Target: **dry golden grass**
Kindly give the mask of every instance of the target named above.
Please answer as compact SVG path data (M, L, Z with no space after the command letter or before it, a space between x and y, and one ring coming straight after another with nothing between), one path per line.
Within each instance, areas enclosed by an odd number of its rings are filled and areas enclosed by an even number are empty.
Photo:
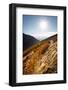
M40 43L35 45L31 48L26 51L29 53L25 53L24 57L23 58L23 74L36 74L51 73L56 73L57 71L57 41L50 40L50 41L45 42L47 41L41 42Z

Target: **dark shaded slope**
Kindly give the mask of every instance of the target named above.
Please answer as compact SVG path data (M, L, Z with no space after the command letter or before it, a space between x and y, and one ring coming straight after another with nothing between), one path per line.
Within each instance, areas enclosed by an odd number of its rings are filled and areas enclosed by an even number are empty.
M33 37L29 35L23 34L23 50L25 50L38 42L38 40Z

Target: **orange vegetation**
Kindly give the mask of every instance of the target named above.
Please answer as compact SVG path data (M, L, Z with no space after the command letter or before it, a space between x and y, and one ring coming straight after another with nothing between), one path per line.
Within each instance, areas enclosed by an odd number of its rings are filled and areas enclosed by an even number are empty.
M24 54L23 59L23 74L36 74L51 73L56 73L57 71L57 41L49 40L51 41L47 41L41 42L35 45L31 48L28 50L26 51L28 52Z

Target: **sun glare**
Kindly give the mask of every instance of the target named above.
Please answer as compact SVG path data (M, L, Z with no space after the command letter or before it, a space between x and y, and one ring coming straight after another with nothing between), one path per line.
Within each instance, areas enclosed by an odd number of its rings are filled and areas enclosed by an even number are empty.
M47 29L48 27L48 22L46 21L40 21L40 28L43 29Z

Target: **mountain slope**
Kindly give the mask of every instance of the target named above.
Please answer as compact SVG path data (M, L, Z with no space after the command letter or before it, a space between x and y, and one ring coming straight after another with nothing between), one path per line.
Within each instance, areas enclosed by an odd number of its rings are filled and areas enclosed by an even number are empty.
M23 74L37 74L52 73L57 73L57 35L53 35L55 36L49 37L49 38L39 42L39 43L33 46L27 50L26 51L25 55L24 53L23 62Z
M25 50L38 42L38 40L33 37L29 35L23 34L23 50Z

